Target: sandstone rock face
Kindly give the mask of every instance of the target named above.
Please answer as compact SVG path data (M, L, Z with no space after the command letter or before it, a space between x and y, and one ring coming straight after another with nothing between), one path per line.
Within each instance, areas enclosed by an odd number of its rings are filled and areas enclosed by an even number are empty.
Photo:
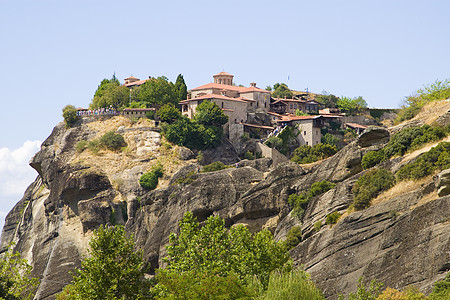
M311 167L303 167L289 161L274 166L272 159L242 160L237 167L209 173L199 173L199 164L178 159L178 153L172 151L167 160L177 159L177 168L157 190L145 191L139 185L138 180L141 174L149 170L149 162L162 157L147 148L159 144L156 131L121 128L136 153L124 154L114 161L115 154L107 154L109 169L89 160L88 155L74 161L76 141L95 138L97 133L84 121L74 128L65 129L63 125L57 126L30 163L40 174L7 216L1 239L1 249L12 241L17 241L16 248L33 267L33 276L39 277L41 282L36 299L52 299L71 279L70 271L79 266L93 230L102 224L123 224L128 232L133 234L152 270L161 266L170 232L178 232L178 225L185 212L190 211L202 222L213 214L224 218L227 226L246 224L253 233L265 228L273 232L277 240L283 240L291 227L302 224L303 241L290 252L296 266L303 264L314 280L330 299L335 299L337 294L355 291L358 278L363 275L367 281L375 279L395 288L403 288L413 283L427 293L435 282L449 269L448 248L450 241L450 223L448 217L450 196L444 196L447 192L436 193L447 184L447 173L443 172L436 184L431 182L359 212L347 213L347 209L353 201L352 186L362 173L361 158L366 151L380 149L387 140L388 134L384 129L371 129L333 156ZM290 194L307 191L314 182L326 180L336 183L335 188L311 200L301 221L291 215L287 200ZM203 151L206 162L221 160L230 165L238 161L237 155L228 142L219 148ZM346 213L332 228L325 225L326 216L334 211ZM402 158L395 158L382 164L390 170L397 170ZM116 163L124 163L126 167L114 169ZM322 227L313 226L322 221Z
M448 169L443 171L437 175L438 180L437 185L438 191L438 195L441 197L445 196L449 194L450 194L450 169Z

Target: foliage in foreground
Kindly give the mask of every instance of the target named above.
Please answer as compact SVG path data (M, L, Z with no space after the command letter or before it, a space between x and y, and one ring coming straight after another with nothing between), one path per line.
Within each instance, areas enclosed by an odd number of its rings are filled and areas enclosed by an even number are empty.
M379 295L381 294L381 290L384 284L380 283L379 283L374 280L372 280L368 286L365 285L363 281L363 277L360 277L358 281L358 285L357 292L355 293L351 293L348 295L348 299L351 300L376 300ZM344 300L344 296L343 295L339 295L339 300Z
M224 220L218 217L210 216L201 227L191 212L187 212L180 224L180 234L170 234L167 250L168 255L165 260L168 264L162 276L189 276L191 272L223 277L234 280L233 275L238 277L237 283L243 286L247 285L249 278L256 277L264 289L267 287L270 274L274 270L282 268L289 260L289 255L285 250L282 242L275 242L271 233L267 230L260 231L253 236L245 226L241 225L234 226L229 231L225 227ZM176 292L165 285L167 294ZM161 276L157 276L158 281ZM164 282L160 282L164 287Z
M270 300L274 299L281 300L302 299L315 300L320 300L325 299L322 293L314 284L311 280L309 274L300 269L296 269L287 273L283 273L278 271L273 272L270 277L268 287L266 291L262 293L263 294L255 299L261 300Z
M290 160L300 164L305 164L314 162L323 159L327 158L333 155L337 152L337 147L333 145L320 143L313 146L307 145L303 145L294 150L293 156Z
M360 177L359 177L354 186L352 190L354 194L354 208L357 210L361 210L370 206L371 204L371 200L378 196L381 192L386 190L393 186L395 179L394 175L389 171L385 169L380 168L368 171Z
M441 300L450 299L450 272L447 272L447 273L444 279L439 281L435 282L432 292L429 296L429 300Z
M300 194L291 194L288 199L289 204L292 209L292 214L297 217L301 220L310 200L314 197L324 193L329 190L335 187L336 184L323 180L315 183L311 185L309 192L304 192Z
M123 226L105 227L102 225L95 232L89 243L89 256L82 261L81 265L81 269L77 269L75 275L71 284L65 287L63 291L57 298L58 300L67 299L141 299L148 298L150 291L149 281L144 278L144 264L141 251L136 251L133 237L127 237Z
M14 253L13 248L14 244L9 244L8 249L0 260L0 299L16 300L23 299L32 299L38 285L38 278L29 278L32 268L25 259L21 259L19 253Z

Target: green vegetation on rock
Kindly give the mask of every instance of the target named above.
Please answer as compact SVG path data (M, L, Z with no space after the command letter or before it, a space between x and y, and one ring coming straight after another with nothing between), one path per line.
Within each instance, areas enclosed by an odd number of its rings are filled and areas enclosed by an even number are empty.
M354 201L353 205L356 210L361 210L370 206L372 200L382 192L392 187L395 182L395 178L393 174L389 171L385 169L380 168L376 168L368 171L360 177L359 177L354 186L352 190L354 194Z
M67 128L71 127L77 120L77 114L76 116L77 111L75 107L72 105L67 105L62 109L63 113L63 116L65 124Z
M340 218L342 214L337 211L334 211L334 212L328 215L327 214L326 220L326 224L328 225L332 225L337 223L337 222Z
M156 164L158 165L153 166L151 171L147 172L140 176L139 183L143 188L150 190L152 190L156 188L158 184L159 178L163 176L163 166L160 164Z
M319 144L312 146L307 145L303 145L294 150L293 156L290 160L300 164L305 164L314 162L323 159L327 158L335 154L337 150L336 146L320 143Z

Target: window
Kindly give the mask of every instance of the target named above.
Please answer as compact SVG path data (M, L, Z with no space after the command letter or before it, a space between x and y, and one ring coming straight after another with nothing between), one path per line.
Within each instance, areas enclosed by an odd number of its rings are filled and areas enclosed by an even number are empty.
M294 104L290 103L290 109L293 109L293 105Z
M222 108L224 108L224 103L222 101Z
M306 131L304 131L304 135L306 135Z
M317 131L319 130L316 130L316 134L317 136L319 132Z
M306 141L306 145L308 145L308 141Z

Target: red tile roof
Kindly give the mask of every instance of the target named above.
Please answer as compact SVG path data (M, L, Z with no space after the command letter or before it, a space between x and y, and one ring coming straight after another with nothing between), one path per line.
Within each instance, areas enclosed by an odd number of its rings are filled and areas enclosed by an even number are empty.
M309 120L316 119L322 117L319 115L314 115L312 116L282 116L280 120L276 121L279 122L287 122L301 120Z
M346 125L354 128L365 129L369 126L367 126L355 123L346 123Z
M241 93L260 92L270 93L271 92L255 87L242 87L230 85L221 84L213 83L209 83L192 89L192 91L197 90L213 89L228 90L237 92Z
M131 76L129 77L124 79L124 80L135 79L139 80L140 79L133 76Z
M230 101L234 101L246 103L248 101L252 101L251 99L243 100L242 100L239 98L234 98L216 94L208 94L196 98L188 99L179 102L182 103L187 103L193 101L201 100L214 99L218 99Z
M138 81L127 83L129 84L125 84L125 86L130 87L130 86L141 85L145 83L145 82L149 80L150 79L145 79L143 80Z
M157 109L155 108L126 108L122 111L126 112L124 111L154 111Z
M213 77L226 75L227 76L234 76L226 72L220 72L220 73L213 75Z
M272 130L275 128L268 126L259 125L253 124L243 123L239 123L245 126L259 128Z

